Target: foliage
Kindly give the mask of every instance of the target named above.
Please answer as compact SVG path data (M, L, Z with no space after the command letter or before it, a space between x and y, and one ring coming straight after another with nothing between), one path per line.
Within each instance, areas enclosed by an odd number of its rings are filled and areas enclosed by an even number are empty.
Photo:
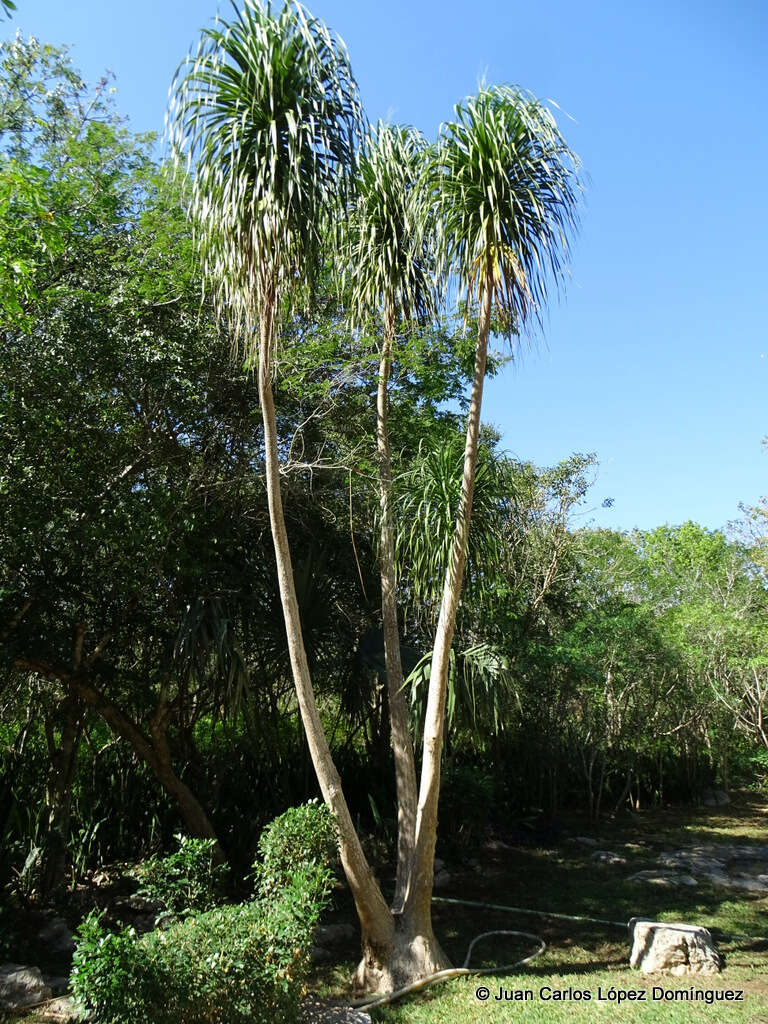
M558 278L563 274L568 234L576 225L576 205L579 194L578 159L567 146L551 113L532 94L509 86L482 87L477 94L455 106L455 119L442 125L433 160L432 171L443 260L457 275L469 306L478 299L487 270L492 270L493 303L498 318L495 327L509 336L531 316L537 319L546 303L548 277Z
M106 934L93 914L81 925L73 961L72 992L99 1024L208 1024L212 1018L233 1022L278 1022L295 1020L313 929L320 909L315 881L298 872L278 897L268 905L256 902L218 908L140 938L131 930L116 934Z
M487 771L475 765L449 764L442 773L439 811L442 824L441 835L448 845L453 846L461 853L465 853L481 842L494 802L494 781Z
M346 290L351 312L359 327L368 317L384 315L386 330L393 331L396 319L422 322L436 314L437 304L434 245L434 223L425 186L428 147L425 140L415 129L379 123L364 138L359 155L354 197L345 225L345 237L342 249Z
M284 813L264 831L260 845L264 858L260 899L209 910L139 938L132 928L116 934L106 932L94 911L79 927L71 980L72 992L99 1024L210 1024L211 1019L245 1024L295 1021L315 926L331 892L330 858L335 851L335 834L327 808L314 802ZM172 891L178 887L172 875L182 861L196 873L210 857L210 847L196 843L167 860L163 868ZM194 894L199 905L211 901L207 878L197 883ZM154 864L154 880L158 887L163 883Z
M221 888L227 873L227 866L215 863L214 852L215 842L211 840L195 839L179 834L175 837L178 843L178 850L166 856L153 855L142 863L136 871L142 886L138 893L160 903L174 915L183 916L212 909L221 900Z
M280 892L290 881L297 872L306 871L308 878L315 873L319 881L327 874L327 866L337 858L338 840L335 822L326 804L312 800L304 804L287 810L263 830L259 842L259 852L262 860L255 865L257 887L263 896L270 897Z
M291 294L298 283L311 282L320 264L319 255L335 225L329 214L338 213L346 199L354 146L362 114L345 46L298 3L285 3L278 15L257 0L246 0L229 23L219 18L213 28L203 29L197 55L188 57L176 73L171 110L172 137L179 159L184 151L196 170L192 183L192 214L198 226L205 272L234 325L256 321L286 289Z
M408 574L408 583L404 589L405 597L410 600L413 611L431 621L436 619L453 536L454 519L461 491L464 445L460 434L456 431L451 437L428 437L420 446L416 457L395 481L399 526L397 544L400 575ZM501 538L498 515L503 497L500 463L489 446L482 446L478 458L468 552L468 593L473 594L473 583L479 591L488 582L494 565L500 558Z

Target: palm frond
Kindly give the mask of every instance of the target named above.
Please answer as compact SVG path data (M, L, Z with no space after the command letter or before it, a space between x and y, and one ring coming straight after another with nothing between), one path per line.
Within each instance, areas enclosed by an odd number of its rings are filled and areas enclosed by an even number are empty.
M343 253L345 292L350 298L353 316L359 324L368 316L377 314L421 321L435 314L437 305L434 247L434 214L430 207L426 176L429 147L421 134L411 127L393 126L380 121L365 137L359 156L354 200L348 215Z
M497 313L510 332L530 318L539 319L551 283L565 274L570 233L577 227L576 204L581 191L578 158L567 146L550 111L531 94L515 87L496 86L484 88L455 107L455 119L442 125L432 168L432 179L439 210L441 253L446 268L457 276L469 306L477 298L480 283L489 269L493 278L493 298Z
M240 332L248 331L264 308L279 308L281 295L311 282L334 217L346 197L353 172L355 141L363 118L356 85L343 43L298 3L286 3L278 15L257 0L246 0L230 22L222 20L203 30L197 52L181 63L171 88L169 131L176 161L193 170L191 208L206 273L221 308Z
M399 528L396 538L398 568L407 591L404 595L417 617L428 620L436 618L455 529L455 519L460 500L464 454L463 439L457 434L453 439L430 443L423 441L412 466L396 479L396 491ZM502 507L508 496L501 465L488 448L483 445L478 462L474 492L473 515L469 537L467 572L469 586L481 586L485 576L491 576L500 559L503 540Z

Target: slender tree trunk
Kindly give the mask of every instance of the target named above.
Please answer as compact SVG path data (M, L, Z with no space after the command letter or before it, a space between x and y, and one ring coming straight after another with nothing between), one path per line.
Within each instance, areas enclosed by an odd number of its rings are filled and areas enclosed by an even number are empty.
M48 815L42 884L44 893L51 893L63 885L65 877L70 826L72 794L72 781L85 711L85 707L79 698L70 694L62 702L57 711L58 723L46 720L46 733L51 760L46 785L46 796ZM60 728L58 742L55 736L55 724Z
M33 659L18 659L17 665L40 673L45 676L57 678L84 704L93 708L115 733L130 744L138 756L149 766L164 789L176 800L182 817L191 834L198 838L215 840L214 857L217 863L224 863L226 859L218 841L216 834L205 810L192 792L174 771L164 731L167 726L167 705L160 704L151 724L153 739L148 739L137 725L104 695L88 682L83 675L66 671L54 665Z
M445 580L431 664L427 706L425 718L422 769L417 815L415 851L405 913L412 918L418 931L431 932L431 899L434 877L434 861L449 660L465 567L471 516L479 438L480 419L489 334L493 280L492 269L489 265L485 271L480 300L480 311L472 390L468 418L461 493Z
M277 428L270 369L276 298L273 292L270 300L265 301L260 327L258 385L263 418L267 493L278 578L290 659L300 712L317 778L324 798L336 820L339 831L341 860L355 903L362 929L363 960L358 971L358 981L365 986L375 978L382 989L393 987L400 978L393 979L388 969L395 943L394 919L369 866L354 827L322 725L311 680L303 639L283 509L279 475Z
M379 458L380 499L381 519L380 558L382 589L382 616L388 699L397 794L398 836L396 881L392 907L395 913L402 912L413 858L417 800L417 784L413 745L409 728L407 704L403 690L403 676L397 615L394 525L392 503L392 484L391 455L388 422L388 382L390 374L392 341L394 337L394 315L389 307L385 312L384 333L379 372L377 403L377 442Z

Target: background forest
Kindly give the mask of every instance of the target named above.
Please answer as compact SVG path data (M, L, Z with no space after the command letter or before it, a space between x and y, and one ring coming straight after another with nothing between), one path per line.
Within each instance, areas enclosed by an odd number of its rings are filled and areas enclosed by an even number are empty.
M62 50L19 38L2 47L0 126L0 625L2 669L0 736L0 871L4 885L21 894L53 891L104 862L139 859L167 847L175 831L216 840L236 872L248 870L262 826L277 813L317 793L292 685L264 490L262 429L254 374L232 362L232 340L216 317L199 275L182 189L153 158L153 139L128 132L111 103L108 79L89 90ZM554 827L563 811L582 808L593 818L668 801L696 801L715 787L765 788L768 777L768 619L764 507L726 534L687 524L631 534L590 528L587 492L598 467L595 455L576 453L556 466L540 467L506 456L492 427L483 428L467 574L452 655L438 848L467 852L491 825L501 833ZM349 331L342 297L321 281L316 305L284 326L275 384L285 504L303 629L321 712L351 808L381 862L392 854L395 829L377 545L378 487L375 428L377 339ZM472 310L408 335L393 359L390 402L402 648L413 726L418 739L439 597L461 478L464 418L473 351Z

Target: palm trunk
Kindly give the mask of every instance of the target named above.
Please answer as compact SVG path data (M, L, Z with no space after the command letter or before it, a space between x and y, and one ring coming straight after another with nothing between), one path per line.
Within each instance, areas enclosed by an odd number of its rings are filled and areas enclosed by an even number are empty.
M422 769L417 816L416 841L411 882L406 903L406 913L411 916L420 930L431 930L431 899L434 877L434 856L436 840L440 776L449 660L465 567L474 489L482 398L489 336L493 280L491 267L487 266L482 287L477 345L467 428L461 493L445 580L431 664L428 697L424 728Z
M383 345L379 369L377 404L377 442L379 457L380 500L381 518L380 557L382 589L382 616L388 699L397 796L398 836L396 880L392 908L395 913L401 912L404 904L414 851L417 793L416 773L413 746L409 729L407 705L403 691L403 676L397 615L394 528L392 504L392 478L390 445L388 425L388 385L394 324L393 312L389 308L385 314Z
M332 758L320 717L311 680L303 639L282 502L279 473L277 427L270 372L270 361L275 325L276 297L274 293L265 302L260 328L258 386L263 419L267 494L279 585L292 672L301 716L317 778L324 798L336 820L339 831L341 861L353 896L362 928L363 958L359 973L361 982L390 959L394 941L394 920L364 854L342 791L340 779Z

